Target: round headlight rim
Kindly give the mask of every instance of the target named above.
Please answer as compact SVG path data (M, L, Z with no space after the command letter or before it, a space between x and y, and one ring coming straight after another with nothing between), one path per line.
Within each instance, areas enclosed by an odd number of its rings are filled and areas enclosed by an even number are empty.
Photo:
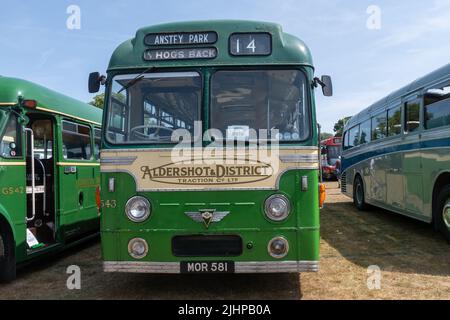
M266 199L264 203L264 216L271 222L278 223L285 222L289 217L291 213L292 209L291 202L287 196L283 194L273 194ZM274 217L268 214L268 207L269 201L271 201L276 198L279 198L285 201L287 205L287 212L284 217L278 218Z
M125 213L129 220L135 223L141 223L145 222L150 218L152 211L152 206L150 201L146 198L142 196L133 196L126 202L125 209ZM147 212L143 217L143 218L138 219L131 215L130 205L131 207L132 201L139 200L140 200L144 201L147 207Z
M276 259L282 259L286 257L289 253L290 248L289 246L289 242L285 237L281 236L277 236L277 237L272 238L269 242L267 247L269 255L273 258ZM285 253L281 255L277 255L273 253L270 249L271 248L271 244L276 240L280 240L284 241L285 245L286 245L286 249Z
M149 246L146 240L142 238L136 237L138 238L132 238L128 243L128 252L129 254L133 259L140 260L144 259L148 254L149 250ZM138 256L132 253L132 245L137 241L139 241L143 243L145 248L145 252L141 255L143 256Z

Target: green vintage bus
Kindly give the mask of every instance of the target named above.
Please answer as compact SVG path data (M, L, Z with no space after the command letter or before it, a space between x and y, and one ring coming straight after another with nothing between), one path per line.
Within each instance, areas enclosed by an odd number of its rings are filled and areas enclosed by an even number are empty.
M0 280L9 281L15 278L17 264L22 264L42 255L62 249L98 232L99 228L98 187L100 182L99 153L101 130L101 110L35 84L21 79L0 77Z
M89 81L90 92L98 91L101 83L107 84L101 158L101 195L103 204L101 234L105 272L170 273L287 273L319 270L319 202L324 200L324 188L319 188L319 160L314 88L321 86L324 95L332 95L331 77L315 78L311 52L301 40L282 31L280 26L272 23L243 21L205 21L163 24L139 29L134 38L121 44L111 57L107 77L92 72ZM266 161L252 157L262 151L275 150L275 144L279 149ZM191 153L180 160L173 152L181 145ZM271 131L264 137L264 130Z
M342 158L342 192L353 198L358 209L363 210L370 205L379 207L429 223L433 223L435 229L440 231L450 243L450 64L449 64L415 81L383 98L350 119L345 127Z

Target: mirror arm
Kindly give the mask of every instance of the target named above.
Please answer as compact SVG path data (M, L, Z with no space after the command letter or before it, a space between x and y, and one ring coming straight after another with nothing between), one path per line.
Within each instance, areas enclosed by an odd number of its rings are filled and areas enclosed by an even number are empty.
M319 84L322 88L326 86L324 82L320 81L322 80L317 77L316 76L313 80L313 85L316 89L317 88Z

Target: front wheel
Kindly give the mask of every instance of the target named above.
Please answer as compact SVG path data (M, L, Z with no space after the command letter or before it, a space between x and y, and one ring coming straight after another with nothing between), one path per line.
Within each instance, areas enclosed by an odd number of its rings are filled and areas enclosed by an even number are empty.
M360 176L356 176L358 177L355 179L353 195L353 199L354 203L358 210L362 211L367 210L368 207L365 201L365 195L363 182Z
M434 217L438 231L440 231L450 244L450 184L442 189L437 198L437 204L435 207Z
M0 227L0 283L4 283L13 281L16 277L16 267L14 242L11 235L7 232L1 229L1 224Z

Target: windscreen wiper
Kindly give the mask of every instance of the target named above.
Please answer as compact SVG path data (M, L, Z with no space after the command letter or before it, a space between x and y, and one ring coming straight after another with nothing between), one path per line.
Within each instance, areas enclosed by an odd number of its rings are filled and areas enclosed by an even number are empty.
M140 81L145 78L145 74L148 73L152 72L155 68L156 69L153 65L152 67L148 68L138 75L133 79L127 82L117 93L118 94L125 90L126 90L133 86Z

